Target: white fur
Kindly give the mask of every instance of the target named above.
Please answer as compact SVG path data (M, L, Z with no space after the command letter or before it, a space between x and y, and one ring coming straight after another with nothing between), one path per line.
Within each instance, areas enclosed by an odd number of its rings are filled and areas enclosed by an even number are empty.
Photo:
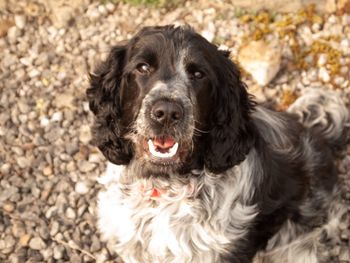
M157 179L148 180L144 179L135 181L128 185L123 182L128 175L127 171L109 163L107 172L118 174L107 186L107 191L99 194L99 227L104 239L118 243L115 247L117 253L121 255L125 262L222 262L219 255L228 253L235 239L244 238L252 221L257 213L256 206L248 206L241 203L237 200L243 188L249 188L247 178L241 174L241 168L235 168L226 174L222 174L222 180L218 183L214 183L214 178L208 173L203 171L200 177L186 182L174 181L169 185L162 188L167 190L158 198L151 198L149 190L155 185L161 185L168 184ZM141 185L147 190L140 191ZM202 194L201 199L195 197ZM110 177L107 173L105 176Z

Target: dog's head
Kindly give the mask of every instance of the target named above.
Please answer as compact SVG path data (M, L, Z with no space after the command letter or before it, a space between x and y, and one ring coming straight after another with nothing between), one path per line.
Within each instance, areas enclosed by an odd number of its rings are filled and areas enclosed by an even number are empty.
M141 163L145 175L162 175L172 172L182 173L191 169L201 169L205 167L216 174L241 162L253 144L253 126L249 116L253 105L242 82L238 68L229 60L227 52L218 49L188 27L163 26L165 27L148 27L143 29L124 45L114 47L105 61L91 75L91 86L87 91L90 107L96 118L93 133L95 143L108 160L116 164L127 164L132 160Z

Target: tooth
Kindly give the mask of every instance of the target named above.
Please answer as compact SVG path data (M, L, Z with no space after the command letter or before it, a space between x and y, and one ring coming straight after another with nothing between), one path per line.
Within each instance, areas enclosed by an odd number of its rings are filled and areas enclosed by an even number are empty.
M168 152L164 153L158 152L155 147L152 140L148 140L148 144L150 153L154 156L160 158L170 158L174 156L177 152L179 144L177 143L176 143L170 148Z

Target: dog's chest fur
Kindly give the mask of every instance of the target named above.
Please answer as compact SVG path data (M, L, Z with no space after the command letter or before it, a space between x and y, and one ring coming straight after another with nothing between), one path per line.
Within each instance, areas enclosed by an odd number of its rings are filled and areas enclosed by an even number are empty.
M246 235L251 224L257 213L257 208L253 206L245 206L238 201L239 184L235 184L240 174L236 168L231 171L235 176L223 174L221 180L216 180L204 172L196 178L180 180L166 180L166 183L160 180L137 180L125 182L128 171L121 167L110 165L109 172L113 173L114 179L109 184L106 192L101 193L99 197L99 227L105 239L115 241L117 252L125 262L223 262L222 256L234 249L235 240L240 239ZM160 195L156 197L151 197L154 185L160 189Z

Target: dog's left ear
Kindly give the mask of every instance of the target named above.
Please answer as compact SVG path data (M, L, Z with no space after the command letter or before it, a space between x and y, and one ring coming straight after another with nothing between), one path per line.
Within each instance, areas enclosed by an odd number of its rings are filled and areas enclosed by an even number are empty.
M212 113L211 120L211 129L208 135L207 148L205 156L205 166L210 171L216 173L220 173L242 162L254 143L254 135L255 131L254 126L251 120L250 114L254 107L254 103L246 90L246 86L241 80L239 69L229 58L228 52L224 51L219 51L218 59L219 63L216 68L216 72L218 79L213 91L214 106L215 112Z
M106 60L101 63L90 76L90 86L87 90L87 96L91 110L95 115L95 122L92 129L93 137L93 142L101 151L108 160L115 164L128 164L133 155L133 150L132 143L123 136L127 131L122 122L122 112L120 91L123 84L123 69L125 65L127 45L120 45L112 48Z

